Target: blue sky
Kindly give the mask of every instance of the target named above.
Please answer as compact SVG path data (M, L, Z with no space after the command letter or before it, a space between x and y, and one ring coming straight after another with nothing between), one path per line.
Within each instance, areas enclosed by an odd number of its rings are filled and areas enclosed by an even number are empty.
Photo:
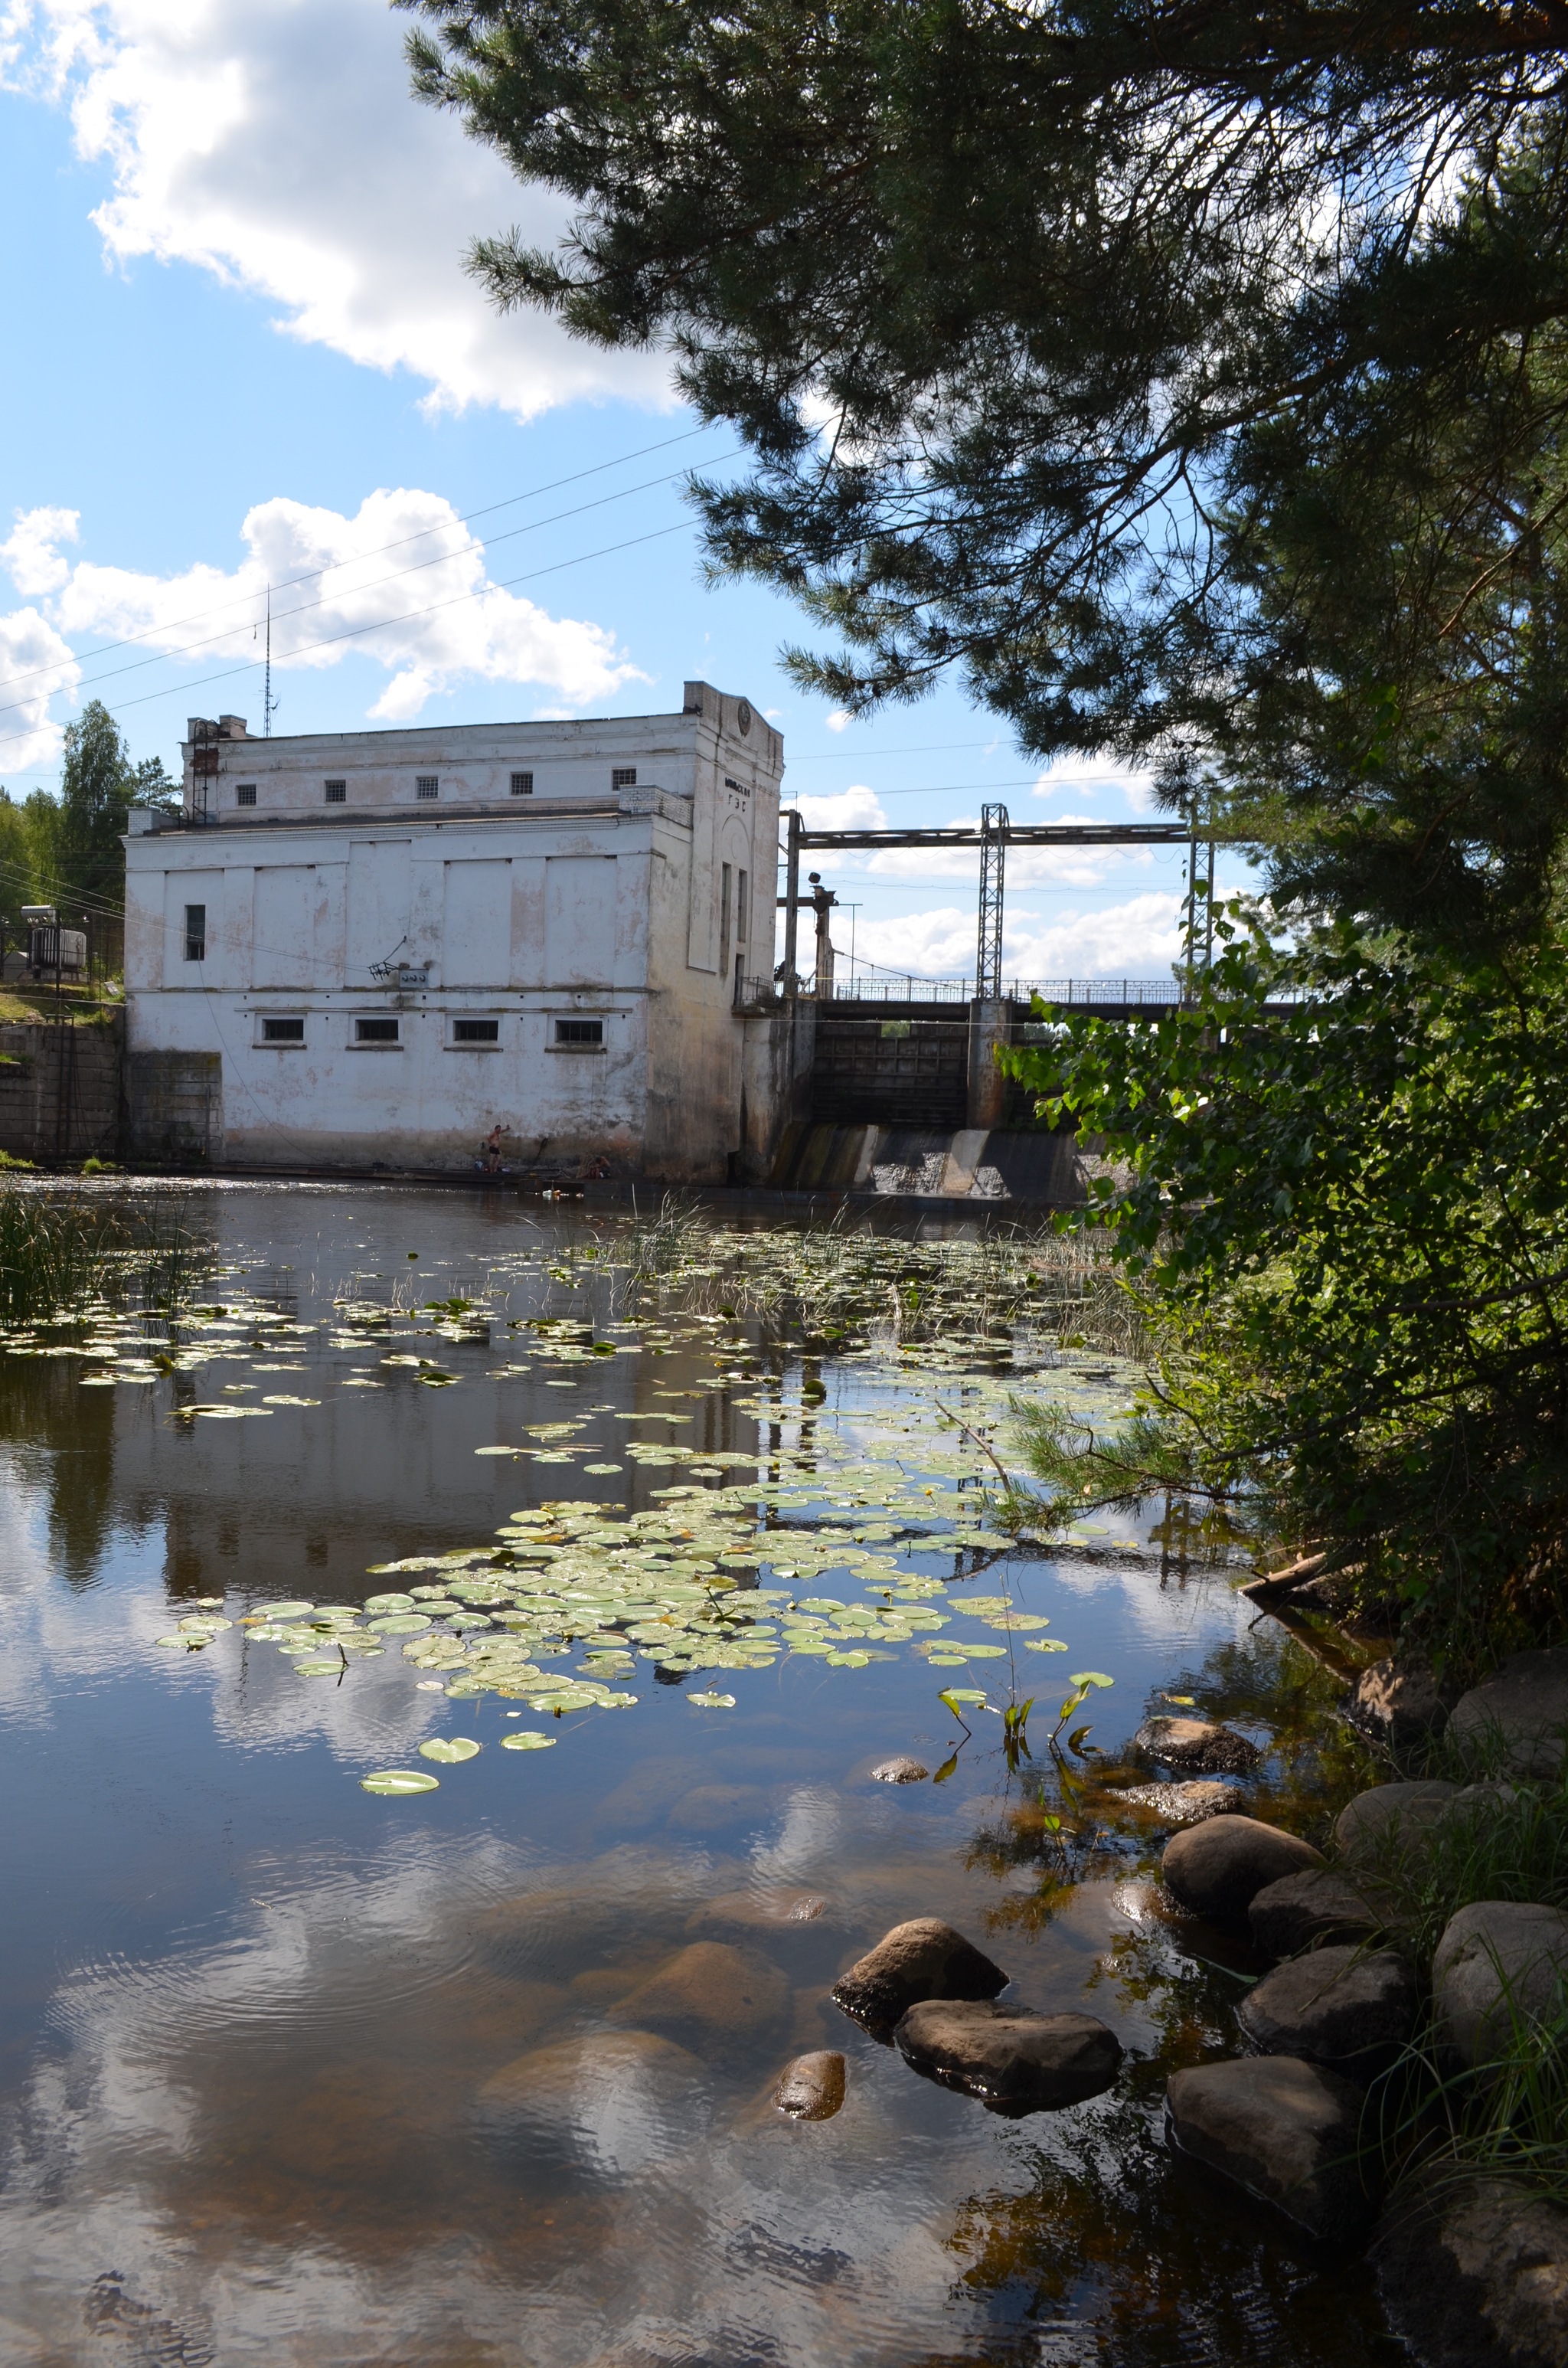
M549 194L522 188L454 123L407 97L401 17L369 0L0 0L0 170L12 232L4 263L9 357L0 393L0 780L14 797L57 781L61 727L89 695L111 706L137 757L156 754L174 770L187 713L234 711L261 729L260 615L271 579L276 733L547 714L633 713L676 707L688 675L747 694L785 734L788 797L817 822L961 823L998 798L1017 819L1119 819L1142 809L1137 783L1091 758L1042 776L955 688L869 723L846 723L786 680L778 651L807 630L789 605L754 586L704 587L679 472L734 450L722 427L694 434L656 356L604 356L537 319L497 320L460 269L466 238L516 222L548 237L561 219ZM1006 969L1021 978L1162 973L1177 952L1180 855L1017 850L1008 864ZM961 976L974 962L973 859L923 854L858 857L822 868L846 905L835 942L893 969Z

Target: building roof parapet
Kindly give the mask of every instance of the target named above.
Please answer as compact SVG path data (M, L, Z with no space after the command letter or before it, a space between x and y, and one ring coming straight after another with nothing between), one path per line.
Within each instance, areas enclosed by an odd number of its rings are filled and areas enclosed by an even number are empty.
M218 813L174 814L145 806L131 809L128 837L177 834L191 837L216 831L226 836L307 830L340 831L392 825L430 832L456 823L505 823L515 825L614 822L653 815L690 829L694 803L692 795L650 784L618 792L612 801L601 795L532 799L520 805L510 801L448 800L434 807L389 801L331 808L237 809Z

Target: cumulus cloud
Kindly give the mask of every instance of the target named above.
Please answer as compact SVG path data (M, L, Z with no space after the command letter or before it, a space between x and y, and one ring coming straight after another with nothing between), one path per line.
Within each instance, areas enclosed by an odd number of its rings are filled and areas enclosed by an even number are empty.
M1006 916L1003 970L1009 980L1034 981L1113 977L1164 978L1183 954L1181 926L1184 898L1179 891L1148 893L1096 910L1067 910L1048 919L1014 909ZM931 979L973 975L977 923L973 907L943 906L920 914L882 920L860 917L857 937L857 954L884 968ZM1237 893L1234 885L1218 888L1221 894Z
M1006 856L1006 879L1014 886L1052 883L1086 888L1099 883L1110 864L1130 862L1146 867L1151 859L1145 849L1013 847ZM838 858L830 849L817 852L816 861L830 874L835 863L857 875L908 881L975 879L980 857L977 847L894 849L868 853L854 849ZM877 793L866 784L856 784L838 793L789 797L810 830L879 830L893 826ZM955 816L940 826L980 831L979 814ZM1052 819L1066 823L1089 823L1100 818L1066 813Z
M1038 799L1067 794L1090 800L1103 793L1123 798L1134 813L1150 811L1153 802L1153 781L1146 772L1127 766L1108 756L1063 757L1053 761L1039 778L1030 793Z
M485 548L441 495L402 487L369 494L352 517L280 496L253 507L241 526L246 555L232 572L200 563L168 577L59 557L48 521L68 519L74 539L74 513L35 510L20 520L8 544L33 573L55 571L47 607L56 652L70 656L62 633L140 641L149 651L187 654L203 666L257 656L268 584L272 585L273 667L328 668L351 653L368 655L392 677L369 714L378 720L402 723L416 716L432 695L463 677L538 686L574 709L604 700L629 681L643 679L606 629L589 621L557 618L492 580ZM49 690L67 686L60 678L44 677Z
M109 170L113 192L93 217L110 258L187 262L272 304L285 331L385 372L404 369L425 382L434 409L493 403L523 419L579 396L617 395L665 405L671 400L667 369L658 355L611 355L575 341L537 314L499 318L460 267L470 239L517 224L529 241L551 244L566 218L550 193L517 183L493 152L466 138L458 121L411 99L400 23L381 0L25 0L0 19L0 80L70 110L77 154Z
M17 510L13 532L0 545L0 562L24 598L52 592L66 581L70 572L69 563L61 556L57 546L62 541L75 542L78 539L79 512L54 507L40 507L26 513Z
M836 734L841 734L853 719L847 710L839 709L833 712L825 719L828 729Z
M36 607L29 606L0 618L0 778L53 768L59 761L62 748L62 727L49 717L49 704L55 692L74 690L81 671L66 642Z

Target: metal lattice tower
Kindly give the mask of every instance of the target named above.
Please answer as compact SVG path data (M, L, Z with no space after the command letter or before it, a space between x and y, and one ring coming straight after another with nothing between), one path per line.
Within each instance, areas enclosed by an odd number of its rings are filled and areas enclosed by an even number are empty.
M1001 996L1005 869L1005 854L1009 821L1006 806L998 803L983 806L977 942L976 996L979 1000L999 1000Z

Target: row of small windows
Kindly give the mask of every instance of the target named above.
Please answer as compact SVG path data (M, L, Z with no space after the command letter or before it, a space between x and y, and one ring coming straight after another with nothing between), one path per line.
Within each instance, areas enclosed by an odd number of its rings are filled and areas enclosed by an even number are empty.
M604 1025L602 1019L559 1019L554 1021L554 1041L559 1046L601 1046L604 1041ZM403 1042L400 1018L371 1016L355 1018L355 1043L393 1045ZM266 1016L261 1020L261 1043L271 1045L302 1045L305 1041L305 1019L301 1016ZM454 1018L450 1041L455 1044L491 1045L499 1043L499 1021L494 1019Z
M534 795L534 772L530 769L512 771L509 777L509 794L515 798ZM440 799L439 775L419 775L415 777L416 800L430 803ZM347 778L328 778L324 782L324 802L330 804L347 803ZM635 767L612 769L612 789L619 790L637 786L637 772ZM236 802L239 807L255 807L257 803L257 785L253 783L236 784Z

